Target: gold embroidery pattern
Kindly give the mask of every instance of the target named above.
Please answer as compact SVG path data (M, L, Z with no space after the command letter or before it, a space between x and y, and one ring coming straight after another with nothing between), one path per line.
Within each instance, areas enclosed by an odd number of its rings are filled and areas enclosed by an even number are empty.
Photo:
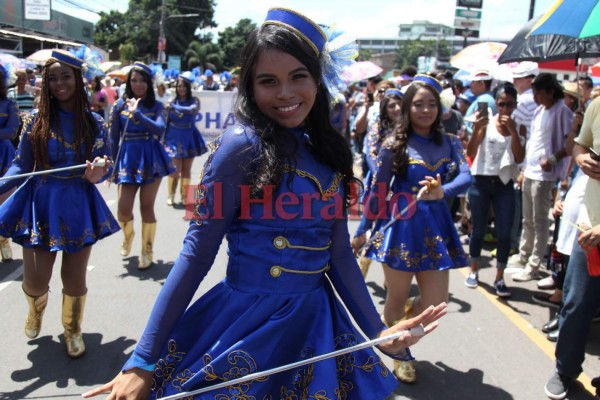
M14 225L4 222L0 223L0 229L5 230L12 230L15 232L22 232L26 230L30 230L30 237L23 240L23 244L28 245L41 245L48 248L56 247L67 248L80 248L84 246L88 239L99 240L102 234L110 230L111 224L110 220L106 219L105 221L99 223L96 231L89 228L85 229L83 233L78 238L67 239L67 235L70 229L68 225L62 222L59 227L60 235L51 235L49 224L43 224L39 221L36 222L36 230L31 229L30 224L21 219Z
M436 171L443 163L447 162L451 162L453 161L449 158L442 158L434 165L432 165L422 160L419 160L412 158L409 157L409 164L421 165L430 171Z
M331 241L329 241L326 246L320 247L311 247L299 245L292 245L287 238L281 236L277 236L273 242L275 248L280 249L288 248L295 249L299 249L313 251L318 251L330 249Z
M423 262L430 262L437 263L443 256L443 254L437 251L439 246L446 247L446 241L439 235L431 235L431 231L428 227L425 232L424 243L426 251L422 253L409 250L404 242L397 246L390 248L386 251L381 248L381 242L375 247L378 251L376 256L381 259L392 257L398 258L404 262L407 269L419 269ZM452 259L456 259L460 254L460 250L453 248L447 248L447 252Z
M328 263L326 266L318 270L311 271L303 270L297 270L285 268L281 266L272 266L270 269L270 275L275 278L277 278L281 276L283 272L294 274L307 275L314 275L323 273L329 270L330 267Z
M328 201L334 194L338 192L339 186L343 178L343 174L336 172L332 182L329 187L325 190L323 190L322 186L318 179L313 175L306 171L298 169L294 169L289 165L284 165L283 172L291 173L295 173L299 176L304 178L308 178L314 182L319 190L321 194L323 201Z
M336 358L336 365L338 381L338 386L332 398L325 390L319 390L313 394L309 394L309 388L314 378L314 363L296 371L289 386L284 385L280 389L280 400L346 400L350 392L355 389L354 384L346 377L357 369L369 373L373 373L379 370L379 374L384 378L388 376L389 372L384 363L377 357L370 356L363 364L358 364L353 352ZM177 344L175 340L171 339L168 344L168 354L157 362L154 374L152 388L155 398L165 397L165 388L170 386L179 392L183 392L182 385L195 375L193 371L186 369L174 375L178 364L182 362L187 353L177 351ZM214 384L230 381L256 372L260 369L253 357L248 353L242 350L234 350L226 356L231 367L220 376L215 372L212 366L213 357L209 354L205 354L202 358L203 366L202 371L206 374L205 380ZM257 400L257 398L249 393L254 382L266 382L270 378L267 376L244 383L237 384L227 388L229 394L218 394L214 395L214 400ZM334 340L336 350L358 344L354 334L347 333L337 336ZM301 352L303 360L314 356L313 348L307 347ZM261 400L274 400L271 394L263 396ZM157 383L157 379L161 380L160 388Z
M205 197L206 193L206 186L203 181L206 173L212 166L212 162L215 154L221 143L222 138L221 136L208 144L209 151L209 155L201 172L199 178L199 182L195 190L194 196L195 200L194 209L194 222L198 225L202 225L204 219L204 215L200 209Z

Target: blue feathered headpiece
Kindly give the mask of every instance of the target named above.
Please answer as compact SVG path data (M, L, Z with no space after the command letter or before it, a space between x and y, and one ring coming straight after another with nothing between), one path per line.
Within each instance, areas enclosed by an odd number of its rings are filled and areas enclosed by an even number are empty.
M358 54L358 46L354 37L336 30L331 27L323 27L316 24L307 17L295 11L284 8L271 8L268 13L263 25L276 25L288 27L297 34L313 49L320 60L321 65L323 82L330 94L330 100L335 101L339 88L344 86L344 82L341 76L342 71L353 63Z
M92 81L94 77L104 75L103 71L99 69L99 64L103 61L102 58L98 52L91 49L84 45L83 45L77 49L69 49L70 53L80 60L82 61L81 68L82 74L87 81Z
M4 79L4 87L5 89L11 86L15 83L17 79L16 73L14 66L10 63L3 64L5 65L0 64L0 74L2 74L2 79Z

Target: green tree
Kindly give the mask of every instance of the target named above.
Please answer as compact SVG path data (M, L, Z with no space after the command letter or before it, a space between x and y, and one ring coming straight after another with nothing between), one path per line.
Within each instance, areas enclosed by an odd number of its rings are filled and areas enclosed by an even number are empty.
M235 27L227 27L221 32L219 32L219 36L218 43L224 54L223 64L227 68L231 68L239 65L240 59L241 51L246 42L249 35L256 27L256 24L249 19L244 18L238 21Z
M120 44L125 42L133 44L138 52L136 58L148 61L155 59L158 52L157 45L160 29L162 0L130 0L128 10L124 13L113 11L109 13L100 13L100 19L96 25L94 40L97 45L109 49L116 50ZM163 28L167 43L167 54L183 54L198 28L215 27L214 16L214 0L165 0L165 16Z
M196 67L206 68L206 63L211 63L219 70L223 69L224 55L218 44L210 42L203 43L194 39L189 45L184 55L184 65L186 65L188 70L190 70Z
M371 49L363 48L359 48L359 55L357 59L357 61L364 61L369 60L372 56L373 53Z
M419 56L431 57L434 56L441 60L448 59L451 54L451 46L449 42L444 39L438 40L423 40L419 38L414 40L406 40L399 46L396 52L396 56L394 62L396 68L402 68L408 65L417 65Z
M137 53L137 50L133 44L129 43L124 43L120 45L118 49L120 54L121 60L123 60L125 64L129 64L134 60Z

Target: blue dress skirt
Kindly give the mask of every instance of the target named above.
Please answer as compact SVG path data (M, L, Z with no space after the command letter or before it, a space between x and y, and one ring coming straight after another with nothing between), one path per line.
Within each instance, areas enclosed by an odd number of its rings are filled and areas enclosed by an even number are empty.
M81 176L70 178L45 177L35 176L30 178L0 206L0 214L2 218L0 225L0 235L12 238L14 242L28 248L39 247L47 251L77 252L120 229L104 200L95 186L83 178Z
M10 166L14 157L15 153L15 149L13 145L10 140L6 139L0 141L0 176L2 176Z

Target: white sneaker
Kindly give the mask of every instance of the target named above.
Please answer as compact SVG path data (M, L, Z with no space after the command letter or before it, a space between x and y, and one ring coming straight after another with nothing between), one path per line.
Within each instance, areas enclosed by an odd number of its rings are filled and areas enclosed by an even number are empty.
M523 260L520 255L521 254L514 254L509 258L507 262L507 266L515 268L525 268L527 263L527 260Z
M556 283L553 278L551 274L545 278L541 279L537 284L538 289L545 290L552 290L556 288Z
M539 272L537 268L533 268L529 266L526 266L522 271L516 274L512 275L512 279L515 281L521 282L525 282L537 279L539 278Z

